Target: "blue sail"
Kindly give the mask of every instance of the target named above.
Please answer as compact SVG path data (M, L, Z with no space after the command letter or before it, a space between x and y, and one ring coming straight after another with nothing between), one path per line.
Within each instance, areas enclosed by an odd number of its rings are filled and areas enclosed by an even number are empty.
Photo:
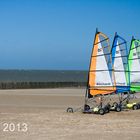
M114 39L112 46L111 52L112 56L112 62L114 71L114 75L116 84L115 83L116 87L116 93L128 92L130 89L129 75L128 70L129 72L128 58L128 54L127 43L125 39L124 39L116 33Z

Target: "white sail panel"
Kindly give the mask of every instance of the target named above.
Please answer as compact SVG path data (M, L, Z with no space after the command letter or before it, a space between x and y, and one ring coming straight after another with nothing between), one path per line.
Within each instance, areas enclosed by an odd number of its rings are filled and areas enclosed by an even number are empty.
M133 56L132 60L129 61L132 61L130 75L130 81L131 83L135 83L140 82L140 64L138 56L137 49L135 46L135 45L134 43L134 48L130 51L134 51L132 53L132 58Z
M96 75L95 79L96 77L95 82L96 80L95 85L96 86L113 86L111 78L108 67L107 62L105 58L105 57L102 45L101 44L101 43L98 44L97 58L96 59ZM100 41L100 40L98 37L98 42L101 42Z
M121 56L122 56L120 49L120 47L118 41L117 41L115 54L114 58L115 56L114 63L114 71L116 83L116 86L127 86L126 75L125 76L125 71L122 58Z

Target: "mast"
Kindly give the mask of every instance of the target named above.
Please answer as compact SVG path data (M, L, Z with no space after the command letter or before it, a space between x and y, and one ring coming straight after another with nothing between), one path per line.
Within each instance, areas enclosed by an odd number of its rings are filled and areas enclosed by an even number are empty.
M98 28L96 28L96 31L94 37L93 45L90 59L89 67L88 72L88 76L86 89L85 100L85 104L86 102L86 101L89 95L88 96L89 90L89 76L91 63L92 55L94 47L94 46L96 35L98 32Z

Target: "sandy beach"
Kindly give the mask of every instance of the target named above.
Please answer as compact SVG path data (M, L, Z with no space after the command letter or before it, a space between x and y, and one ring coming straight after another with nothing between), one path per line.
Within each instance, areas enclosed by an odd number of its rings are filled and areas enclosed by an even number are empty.
M57 140L72 140L70 139L76 140L80 139L81 140L94 140L92 139L101 140L116 140L120 139L125 140L140 140L140 110L132 111L134 110L125 111L117 113L118 112L112 112L103 116L92 114L82 114L81 112L73 113L67 113L66 108L70 106L75 107L80 107L84 102L85 89L28 89L24 90L0 90L0 140Z

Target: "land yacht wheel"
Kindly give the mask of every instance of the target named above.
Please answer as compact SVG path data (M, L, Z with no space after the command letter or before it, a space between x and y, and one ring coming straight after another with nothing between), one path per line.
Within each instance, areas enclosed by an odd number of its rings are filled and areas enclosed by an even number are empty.
M132 109L135 110L139 109L138 108L138 106L137 105L133 105Z
M99 108L99 113L100 115L104 115L105 113L104 109L102 107L100 110Z
M67 108L67 112L72 113L73 113L73 108L69 107Z
M121 108L118 104L118 106L116 106L116 110L117 112L121 112Z
M90 106L86 104L84 106L84 110L87 111L91 110L90 109Z
M105 113L109 113L110 111L109 107L108 109L107 107L105 110Z

